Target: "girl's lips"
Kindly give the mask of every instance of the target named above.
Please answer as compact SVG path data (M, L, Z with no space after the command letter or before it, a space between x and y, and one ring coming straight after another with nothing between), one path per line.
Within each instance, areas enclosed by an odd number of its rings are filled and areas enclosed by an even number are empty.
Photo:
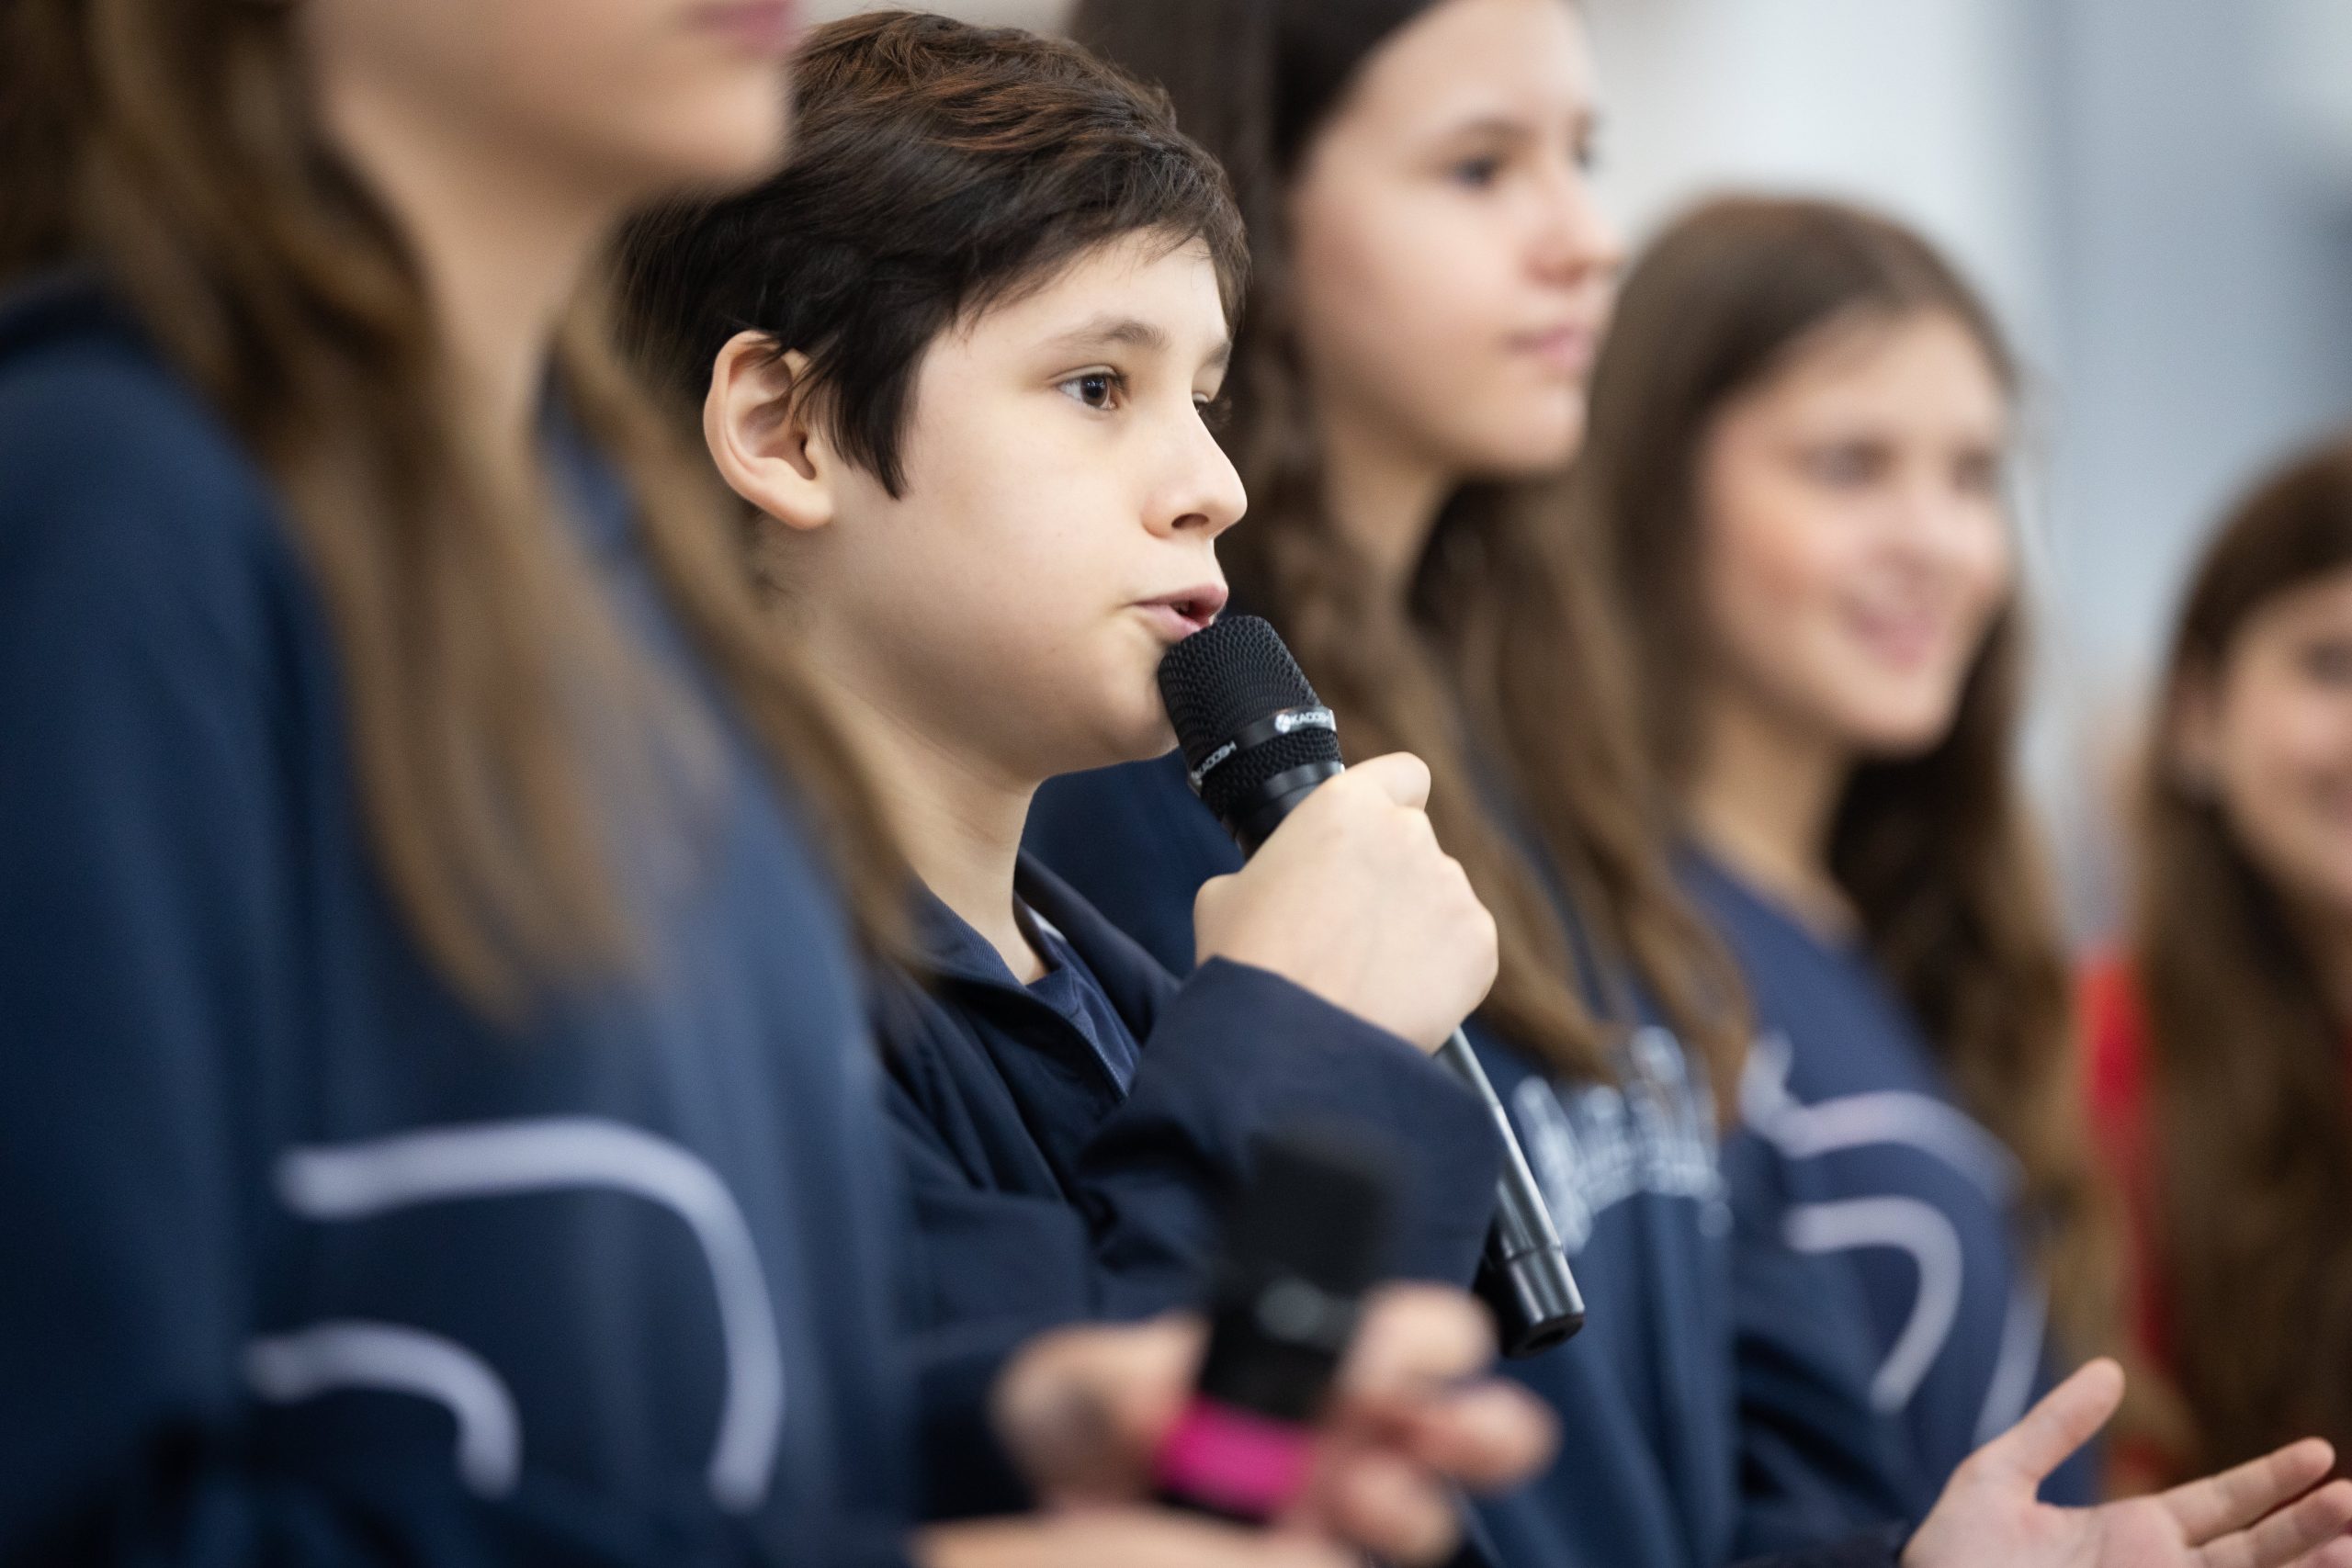
M1593 329L1574 325L1565 325L1546 330L1515 334L1509 340L1513 351L1528 355L1547 367L1566 374L1581 375L1589 369L1597 347L1598 334Z
M1882 661L1908 671L1929 662L1939 654L1951 639L1950 628L1940 617L1856 615L1848 623L1857 640Z

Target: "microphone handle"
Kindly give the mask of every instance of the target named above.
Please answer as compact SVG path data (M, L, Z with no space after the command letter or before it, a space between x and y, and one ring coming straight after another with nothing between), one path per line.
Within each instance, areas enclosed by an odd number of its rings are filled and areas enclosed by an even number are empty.
M1558 1234L1505 1110L1462 1031L1457 1028L1435 1055L1481 1099L1495 1121L1506 1160L1497 1186L1497 1207L1474 1288L1495 1318L1501 1354L1513 1359L1533 1356L1565 1342L1583 1326L1585 1307ZM1249 856L1314 789L1344 768L1333 761L1304 765L1267 781L1252 807L1225 824Z
M1581 1329L1587 1312L1555 1224L1500 1100L1462 1031L1457 1028L1435 1056L1477 1094L1496 1121L1506 1161L1497 1184L1497 1211L1487 1238L1476 1289L1497 1320L1498 1344L1504 1356L1516 1359L1535 1355L1563 1343Z

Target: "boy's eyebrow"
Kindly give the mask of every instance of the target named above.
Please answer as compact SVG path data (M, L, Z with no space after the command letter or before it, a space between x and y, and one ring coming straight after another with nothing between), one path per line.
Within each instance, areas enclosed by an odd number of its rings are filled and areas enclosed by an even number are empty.
M1050 341L1049 348L1061 353L1080 353L1106 346L1127 346L1155 353L1167 353L1172 349L1172 341L1165 329L1140 318L1105 314ZM1220 343L1204 362L1204 368L1223 370L1229 362L1233 345L1229 338Z

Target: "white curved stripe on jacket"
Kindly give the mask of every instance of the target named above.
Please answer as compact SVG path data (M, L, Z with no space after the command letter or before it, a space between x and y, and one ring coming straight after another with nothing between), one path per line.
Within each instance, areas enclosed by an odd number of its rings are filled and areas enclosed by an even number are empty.
M451 1411L457 1425L457 1467L462 1482L476 1494L493 1498L510 1492L519 1477L521 1460L520 1422L512 1396L500 1378L481 1357L454 1341L404 1325L353 1320L322 1322L286 1335L251 1341L244 1355L248 1382L261 1396L277 1403L295 1403L340 1389L363 1388L409 1393L437 1402Z
M1786 1087L1792 1050L1784 1035L1772 1034L1757 1040L1741 1083L1742 1119L1785 1156L1799 1159L1871 1145L1900 1145L1914 1147L1943 1160L1973 1181L1997 1206L2007 1205L2018 1183L2016 1158L2000 1141L1960 1110L1928 1094L1902 1090L1872 1091L1824 1100L1809 1105L1796 1099Z
M1791 1247L1806 1253L1842 1251L1870 1247L1889 1247L1907 1253L1917 1266L1918 1286L1911 1314L1873 1377L1871 1393L1872 1405L1883 1413L1900 1410L1908 1403L1949 1338L1960 1308L1963 1269L1961 1242L1951 1222L1930 1204L1904 1197L1873 1197L1792 1206L1786 1215L1785 1235Z
M686 1149L636 1127L595 1117L537 1119L424 1129L355 1144L292 1149L280 1160L277 1181L290 1209L315 1221L342 1221L423 1204L561 1189L601 1188L628 1191L669 1209L683 1218L701 1246L714 1282L727 1366L727 1388L707 1475L710 1491L722 1506L747 1511L764 1498L779 1442L786 1399L782 1352L764 1273L748 1226L729 1190L709 1166Z

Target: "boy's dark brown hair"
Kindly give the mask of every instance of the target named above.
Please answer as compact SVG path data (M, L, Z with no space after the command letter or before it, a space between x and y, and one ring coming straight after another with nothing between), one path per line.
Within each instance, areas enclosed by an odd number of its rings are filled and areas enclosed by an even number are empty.
M1091 248L1135 233L1207 244L1230 315L1244 289L1248 254L1240 220L1220 166L1177 129L1167 99L1066 42L1012 28L984 28L922 13L887 11L855 16L814 30L797 63L792 155L782 171L754 189L714 201L678 202L639 219L625 240L623 262L633 347L683 407L699 408L718 350L743 330L764 333L776 355L797 350L811 361L801 390L821 389L821 415L842 451L898 494L905 483L902 446L909 400L925 347L945 329L1045 283Z

